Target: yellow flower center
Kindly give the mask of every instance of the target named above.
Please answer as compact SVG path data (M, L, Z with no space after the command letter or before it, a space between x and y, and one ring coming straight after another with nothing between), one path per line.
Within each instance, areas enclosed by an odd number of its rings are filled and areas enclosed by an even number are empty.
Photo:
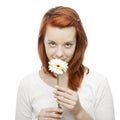
M60 65L55 65L58 67L60 67Z

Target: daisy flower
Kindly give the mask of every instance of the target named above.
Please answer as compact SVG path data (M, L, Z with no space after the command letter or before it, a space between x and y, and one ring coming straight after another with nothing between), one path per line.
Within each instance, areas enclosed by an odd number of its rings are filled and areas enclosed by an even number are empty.
M53 59L48 62L49 66L48 67L50 71L56 74L57 74L57 85L59 85L59 75L60 75L67 71L68 65L68 63L64 61L63 61L60 59ZM58 104L58 108L62 108L59 103Z
M64 61L63 61L60 59L53 59L48 62L49 66L48 66L50 71L58 75L61 74L62 74L67 71L68 65L68 63Z

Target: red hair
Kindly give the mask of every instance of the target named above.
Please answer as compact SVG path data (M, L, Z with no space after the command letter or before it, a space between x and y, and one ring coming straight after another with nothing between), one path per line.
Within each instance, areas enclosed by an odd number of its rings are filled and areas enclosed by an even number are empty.
M85 66L83 64L84 55L87 45L87 37L83 27L79 16L76 12L76 11L71 8L67 7L60 6L51 9L47 11L45 15L44 15L42 20L40 29L39 33L38 42L38 51L42 64L43 67L45 71L46 72L52 75L53 75L48 69L48 61L49 61L46 54L44 44L44 39L47 27L49 25L62 28L65 27L67 27L74 26L76 30L76 42L77 42L74 55L73 56L69 63L68 71L69 77L68 87L73 90L77 91L81 84L84 74L85 70Z

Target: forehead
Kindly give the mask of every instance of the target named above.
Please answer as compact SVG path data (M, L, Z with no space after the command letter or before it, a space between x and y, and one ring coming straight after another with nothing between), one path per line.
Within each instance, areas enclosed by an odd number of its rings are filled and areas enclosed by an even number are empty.
M65 40L68 39L66 40L73 39L74 39L76 35L76 32L75 27L68 27L62 28L50 26L47 26L47 28L45 38L47 37L47 39L51 40L55 40L55 39L59 40L63 39L61 40Z

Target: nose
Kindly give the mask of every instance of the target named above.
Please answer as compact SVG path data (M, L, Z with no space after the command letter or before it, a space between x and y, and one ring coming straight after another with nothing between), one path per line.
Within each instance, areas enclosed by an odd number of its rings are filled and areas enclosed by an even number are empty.
M56 51L56 57L60 59L61 57L62 59L64 55L64 51L62 47L60 46L59 46Z

